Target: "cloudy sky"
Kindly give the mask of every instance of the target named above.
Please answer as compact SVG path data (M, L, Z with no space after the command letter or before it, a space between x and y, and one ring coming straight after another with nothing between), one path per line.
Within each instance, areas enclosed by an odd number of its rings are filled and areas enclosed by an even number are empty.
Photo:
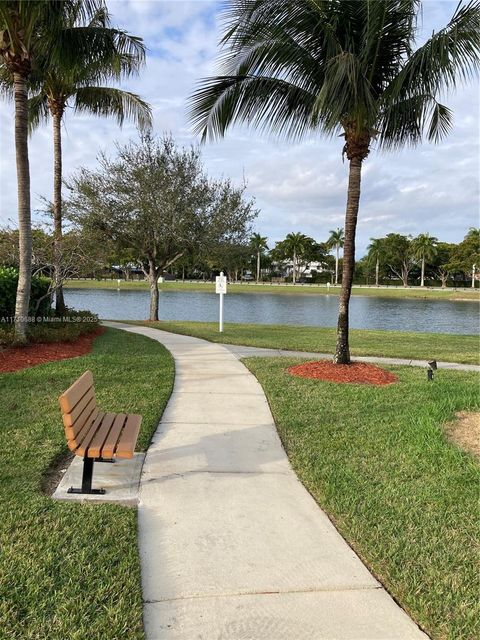
M361 207L358 232L359 255L363 253L370 237L379 237L390 232L416 235L425 231L445 241L460 242L469 226L479 225L479 99L478 84L462 87L445 101L454 111L454 130L445 142L435 146L427 143L417 149L385 154L373 150L364 164ZM299 144L279 142L256 131L236 128L229 131L224 141L205 145L203 151L205 164L213 176L230 176L239 183L246 176L249 194L255 197L260 212L256 225L258 231L269 238L270 247L289 232L300 231L325 242L330 230L343 225L348 167L341 159L341 139L326 141L315 135ZM146 67L140 77L124 83L121 87L141 94L153 106L156 133L171 132L182 145L196 142L187 121L185 103L197 80L214 73L219 31L219 2L170 0L108 0L114 24L144 38L149 51ZM99 150L114 151L114 141L125 141L136 135L135 127L126 124L121 131L112 120L82 116L67 111L63 132L65 176L81 165L94 167ZM16 185L13 136L13 106L1 102L0 133L1 138L0 171L0 225L16 221ZM30 140L33 209L41 209L41 196L49 198L52 190L52 150L51 129L47 126L37 131ZM447 22L458 2L448 0L426 0L423 11L423 37Z

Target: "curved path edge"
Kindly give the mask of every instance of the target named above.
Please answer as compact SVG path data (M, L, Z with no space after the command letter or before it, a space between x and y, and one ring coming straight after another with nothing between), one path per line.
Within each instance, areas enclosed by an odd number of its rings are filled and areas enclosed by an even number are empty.
M299 481L289 463L278 436L266 397L258 381L226 347L199 339L145 327L105 321L105 325L141 334L160 342L174 355L176 371L173 391L146 455L141 479L138 520L146 640L420 640L427 638L373 577Z

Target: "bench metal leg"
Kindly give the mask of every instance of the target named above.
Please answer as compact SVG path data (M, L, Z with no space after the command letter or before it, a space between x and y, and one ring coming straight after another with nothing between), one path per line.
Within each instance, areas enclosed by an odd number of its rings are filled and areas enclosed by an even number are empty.
M92 489L92 479L93 473L94 459L92 458L84 457L83 471L82 478L82 484L81 488L75 488L71 487L68 489L68 493L83 494L98 494L102 495L106 493L104 489Z

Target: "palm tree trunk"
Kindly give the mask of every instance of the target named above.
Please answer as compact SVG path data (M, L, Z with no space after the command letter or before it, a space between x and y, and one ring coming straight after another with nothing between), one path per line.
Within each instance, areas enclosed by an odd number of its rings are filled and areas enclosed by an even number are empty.
M426 257L422 256L421 269L421 287L424 287L424 280L425 262L425 258Z
M14 71L15 131L15 141L17 180L19 236L19 272L15 310L15 341L20 344L25 343L27 339L26 334L31 288L32 242L30 199L30 180L28 146L27 82L25 77Z
M337 341L334 362L338 364L350 364L349 339L349 305L355 265L355 239L360 196L362 159L354 157L350 160L348 192L345 221L345 232L342 281L339 303L339 310L337 328Z
M66 311L62 285L61 261L62 263L62 196L61 192L62 186L62 157L61 134L61 114L56 112L52 114L54 149L54 175L53 198L54 241L53 255L55 298L55 311L58 316L64 316Z
M375 283L378 288L379 284L379 260L378 257L376 261L375 278Z
M335 276L335 285L338 285L338 275L339 257L339 247L337 243L336 248L336 257Z
M159 296L158 283L157 270L156 265L154 260L149 259L149 271L150 293L150 302L149 321L158 321Z
M296 253L294 250L293 257L293 266L292 281L293 285L295 285L296 279Z
M474 288L475 288L475 280L476 268L476 264L473 264L472 270L472 274L471 287Z
M259 283L260 275L260 251L258 251L257 254L257 267L256 280L257 284Z

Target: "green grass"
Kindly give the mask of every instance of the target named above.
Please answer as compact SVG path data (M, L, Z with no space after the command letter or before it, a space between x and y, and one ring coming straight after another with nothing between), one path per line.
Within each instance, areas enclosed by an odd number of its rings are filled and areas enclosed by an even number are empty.
M423 289L419 287L399 288L353 287L352 295L395 298L415 298L480 301L480 289L470 291L464 289L456 291L452 289ZM283 295L281 294L306 295L338 295L340 287L332 287L328 290L326 285L289 285L281 284L277 285L249 283L229 284L228 293L253 293L260 294L265 293ZM145 281L122 281L119 286L116 280L79 280L68 281L65 286L69 288L115 289L119 287L126 290L149 289L149 284ZM214 292L215 288L214 283L170 281L159 285L160 290L168 290Z
M88 505L56 502L41 492L44 473L54 459L67 451L57 398L87 367L93 371L99 405L106 410L138 412L144 416L138 447L146 448L169 396L173 385L174 365L170 354L158 343L142 336L109 329L105 334L95 340L93 352L85 356L0 375L0 392L3 420L0 436L0 631L1 640L116 640L120 638L140 640L144 637L139 563L136 538L137 518L135 509L111 505Z
M259 347L323 353L333 353L336 340L334 328L253 324L225 324L223 333L218 333L218 323L175 321L162 321L157 323L148 323L148 325L176 333L194 336L214 342ZM446 334L411 333L373 330L351 330L351 355L364 356L393 357L426 360L434 358L438 361L479 364L479 337L473 336ZM132 320L132 324L147 324Z
M479 536L478 504L480 481L480 467L473 457L447 442L442 431L442 424L453 418L456 411L480 409L477 374L461 372L438 372L433 383L428 383L423 371L406 367L387 367L400 378L399 383L384 387L342 385L291 377L284 369L300 360L251 358L245 361L265 389L282 440L292 465L302 482L331 517L339 530L390 592L434 640L473 640L480 637L478 551L475 544Z

